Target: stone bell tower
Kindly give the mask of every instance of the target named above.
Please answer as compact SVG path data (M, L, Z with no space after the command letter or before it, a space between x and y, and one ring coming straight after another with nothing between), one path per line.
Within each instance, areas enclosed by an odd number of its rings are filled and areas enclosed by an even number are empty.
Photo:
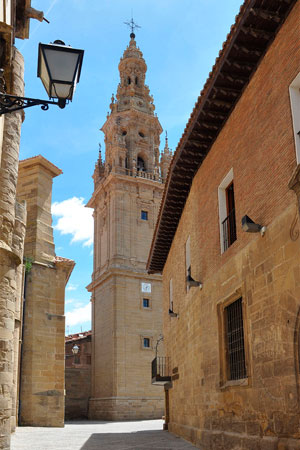
M94 209L94 269L88 290L92 293L92 396L89 407L90 419L120 420L150 418L160 418L163 412L164 396L162 387L151 385L151 362L155 355L155 345L162 331L162 285L160 276L146 274L146 263L162 195L168 165L172 155L168 148L160 161L159 154L160 136L162 129L154 110L153 98L145 84L146 66L142 53L136 45L135 35L131 32L129 44L119 63L120 80L116 97L112 96L109 113L102 129L105 136L105 161L102 161L101 151L94 172L94 192L87 206Z

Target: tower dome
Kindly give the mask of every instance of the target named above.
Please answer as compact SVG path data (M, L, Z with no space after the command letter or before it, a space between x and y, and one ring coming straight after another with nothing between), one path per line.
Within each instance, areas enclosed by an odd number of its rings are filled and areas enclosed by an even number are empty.
M153 98L150 94L149 88L145 83L145 78L147 67L141 51L137 46L134 38L134 34L132 32L129 44L125 50L119 64L120 82L117 92L117 101L114 107L117 111L121 111L132 108L148 113L153 114L155 107L153 103Z

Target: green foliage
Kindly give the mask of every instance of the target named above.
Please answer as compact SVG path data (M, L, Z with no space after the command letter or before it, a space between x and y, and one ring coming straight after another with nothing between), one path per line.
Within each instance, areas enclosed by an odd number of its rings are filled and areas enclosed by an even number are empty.
M29 257L24 257L25 273L28 274L29 274L32 268L33 258Z

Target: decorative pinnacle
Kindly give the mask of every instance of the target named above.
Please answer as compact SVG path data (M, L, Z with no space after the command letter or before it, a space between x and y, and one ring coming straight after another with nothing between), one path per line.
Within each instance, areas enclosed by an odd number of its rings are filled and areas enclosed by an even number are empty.
M132 17L130 22L128 21L129 22L124 22L124 24L125 24L131 28L131 31L130 38L134 39L135 38L135 34L134 32L136 28L142 28L134 22L133 17Z

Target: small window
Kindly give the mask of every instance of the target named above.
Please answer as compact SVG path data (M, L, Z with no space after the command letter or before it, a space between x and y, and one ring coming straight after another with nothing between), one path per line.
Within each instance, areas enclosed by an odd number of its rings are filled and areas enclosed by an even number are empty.
M242 298L240 298L229 305L224 309L225 317L225 332L227 363L227 380L236 380L243 379L247 377L246 369L245 352L244 337L243 314Z
M231 246L236 239L236 223L235 212L234 189L234 185L232 181L225 191L226 199L227 213L227 217L223 220L222 224L223 228L223 241L224 251Z
M135 77L135 84L138 85L138 77Z
M129 76L127 81L128 83L129 86L131 83L131 78Z
M86 363L90 365L91 363L91 355L87 355L86 358Z
M190 248L190 236L189 236L186 242L185 247L185 257L186 275L186 280L190 275L191 277L191 267ZM188 293L189 289L189 286L186 282L186 290Z
M143 210L141 212L141 218L142 220L146 220L147 222L148 218L148 212Z
M140 131L139 133L138 133L140 137L144 138L145 136L145 134L144 133Z
M126 136L127 134L128 133L124 130L122 133L122 136Z
M74 364L80 364L80 356L78 355L74 355Z
M221 253L225 252L237 239L236 226L235 203L235 195L233 177L233 169L231 169L221 183L218 189L219 209L220 238L221 248Z
M146 348L150 348L150 339L148 338L143 338L143 347Z
M173 281L171 278L169 281L169 310L173 311Z
M149 299L145 298L143 298L143 308L148 308L150 307L150 303Z

